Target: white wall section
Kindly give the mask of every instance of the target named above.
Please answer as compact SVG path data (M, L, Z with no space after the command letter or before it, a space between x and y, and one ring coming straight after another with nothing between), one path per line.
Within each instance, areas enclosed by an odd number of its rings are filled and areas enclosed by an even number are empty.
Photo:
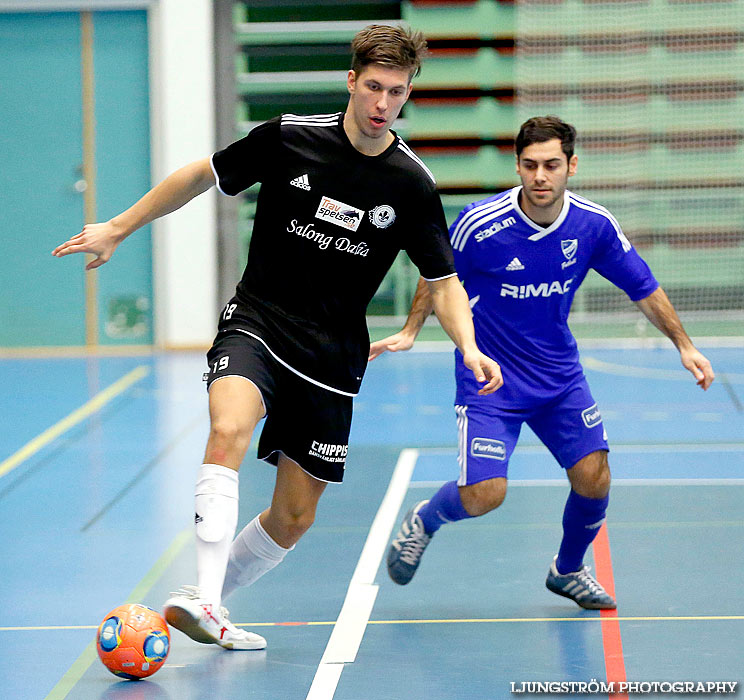
M175 170L194 160L209 156L215 150L213 13L212 0L160 0L150 5L152 150L153 182L158 182ZM153 227L153 254L155 297L155 338L158 345L168 347L199 346L209 344L214 336L220 302L217 298L216 190L212 189L177 211L156 222Z

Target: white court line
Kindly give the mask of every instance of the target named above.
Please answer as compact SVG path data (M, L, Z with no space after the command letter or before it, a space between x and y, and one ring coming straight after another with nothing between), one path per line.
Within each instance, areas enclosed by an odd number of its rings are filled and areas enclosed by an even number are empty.
M419 453L417 449L403 449L400 454L389 485L372 525L347 591L346 597L315 675L306 700L332 700L345 664L354 662L371 614L379 587L374 581L411 478Z
M721 486L725 485L738 486L744 485L744 478L731 478L723 477L721 478L612 478L612 487L621 486L652 486L656 485L675 486ZM569 482L565 479L515 479L509 481L509 487L528 487L553 486L565 488ZM413 489L425 488L430 489L439 488L448 482L442 481L413 481L408 488Z
M681 486L715 486L730 485L735 486L744 485L744 479L740 478L731 478L724 477L720 478L673 478L621 479L613 479L612 484L622 486L649 486L658 485Z
M720 452L744 452L744 442L711 442L706 443L632 444L616 444L610 443L610 453L686 453L707 452L711 453ZM419 453L426 456L451 456L457 454L457 447L426 448L420 448ZM525 445L515 447L515 453L531 454L542 453L550 454L547 448L542 445Z
M583 356L581 362L585 368L604 373L620 376L636 378L647 378L663 380L690 380L691 374L685 369L671 370L660 368L646 368L603 361L590 356ZM744 374L734 373L725 373L730 383L744 383Z

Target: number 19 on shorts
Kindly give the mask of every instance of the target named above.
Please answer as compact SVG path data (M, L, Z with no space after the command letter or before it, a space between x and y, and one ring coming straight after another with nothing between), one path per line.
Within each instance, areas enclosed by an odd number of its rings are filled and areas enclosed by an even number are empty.
M212 364L211 370L213 374L221 371L226 370L229 364L229 355L225 355L220 358Z

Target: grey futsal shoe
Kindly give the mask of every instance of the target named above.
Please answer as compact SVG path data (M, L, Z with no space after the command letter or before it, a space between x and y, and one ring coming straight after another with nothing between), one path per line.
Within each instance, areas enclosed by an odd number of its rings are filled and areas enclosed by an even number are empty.
M546 587L551 591L557 594L571 599L580 606L587 609L616 609L616 602L590 573L589 567L585 565L578 571L560 575L556 567L557 555L551 564L546 581Z
M387 564L389 576L396 584L403 585L408 584L415 574L425 549L433 536L426 533L418 512L429 500L425 500L418 503L408 512L403 520L399 531L393 540L388 551Z

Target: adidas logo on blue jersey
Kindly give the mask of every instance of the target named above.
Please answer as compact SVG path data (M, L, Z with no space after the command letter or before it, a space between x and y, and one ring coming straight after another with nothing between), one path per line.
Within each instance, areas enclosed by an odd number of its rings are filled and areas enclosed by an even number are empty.
M307 174L304 174L290 181L290 184L294 186L302 189L307 191L311 190Z
M516 256L506 267L506 270L509 271L523 270L526 268Z

